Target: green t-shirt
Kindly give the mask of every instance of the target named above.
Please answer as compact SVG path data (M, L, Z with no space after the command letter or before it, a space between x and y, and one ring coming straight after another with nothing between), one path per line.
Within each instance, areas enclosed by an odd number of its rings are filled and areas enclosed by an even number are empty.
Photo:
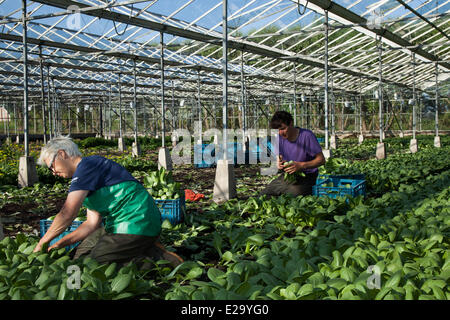
M151 236L159 236L161 229L161 217L160 212L156 204L145 188L140 183L133 181L126 181L110 186L105 186L95 191L86 198L83 203L87 208L99 212L105 219L105 231L111 233L129 234Z
M75 171L69 189L69 193L76 190L89 190L88 195L84 201L84 205L89 209L94 210L100 213L104 219L105 226L105 230L110 233L115 233L154 236L159 235L161 228L161 216L159 210L154 201L147 191L124 167L109 159L96 155L82 158Z

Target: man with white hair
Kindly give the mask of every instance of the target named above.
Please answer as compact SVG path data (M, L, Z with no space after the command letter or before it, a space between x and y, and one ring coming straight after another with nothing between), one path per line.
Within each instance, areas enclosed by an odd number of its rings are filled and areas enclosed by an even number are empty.
M94 156L82 157L77 145L68 137L61 136L50 140L42 149L38 160L38 164L47 166L53 174L65 178L72 178L67 198L61 210L55 217L46 234L41 238L34 251L39 251L44 243L48 243L67 229L77 216L82 205L87 206L87 220L81 224L78 228L52 245L49 249L60 248L82 241L78 247L74 258L88 256L102 263L110 262L125 263L131 261L136 261L148 257L154 260L168 260L174 266L184 262L179 256L166 250L158 240L161 230L161 215L153 199L144 187L125 168L113 161L100 156ZM100 226L104 217L104 227Z

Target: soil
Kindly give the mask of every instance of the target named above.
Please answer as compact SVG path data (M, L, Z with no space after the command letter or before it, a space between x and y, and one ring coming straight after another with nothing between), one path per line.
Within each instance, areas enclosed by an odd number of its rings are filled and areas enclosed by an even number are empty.
M215 177L215 167L209 168L192 169L192 166L187 166L183 167L180 167L173 171L173 177L175 181L180 182L185 189L190 189L197 193L201 193L207 196L212 196L213 192ZM249 180L244 183L250 187L263 188L264 186L258 181L257 176L260 170L260 167L254 166L243 165L234 167L234 173L236 181L238 182L244 177L254 177L254 180ZM238 193L236 197L240 200L246 199L250 196L247 194Z
M62 207L65 201L65 196L64 198L54 199L49 199L47 205L49 209L48 211L38 211L36 203L32 202L24 203L7 203L0 208L0 215L2 220L5 236L13 237L18 233L30 234L33 235L40 236L39 232L40 228L40 220L56 214Z

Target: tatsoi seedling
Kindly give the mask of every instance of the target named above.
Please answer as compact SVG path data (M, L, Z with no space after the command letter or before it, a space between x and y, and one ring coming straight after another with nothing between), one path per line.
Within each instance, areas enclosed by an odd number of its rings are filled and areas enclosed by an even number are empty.
M182 195L182 191L179 183L174 181L172 175L171 171L166 171L165 168L162 168L158 171L154 171L144 177L144 185L147 189L151 196L155 199L167 200L170 199L179 199Z
M299 172L297 172L290 174L286 172L285 172L284 176L284 180L292 183L296 181L298 177L306 177L305 173L301 171ZM283 165L288 167L294 163L293 159L292 161L284 162L283 161Z

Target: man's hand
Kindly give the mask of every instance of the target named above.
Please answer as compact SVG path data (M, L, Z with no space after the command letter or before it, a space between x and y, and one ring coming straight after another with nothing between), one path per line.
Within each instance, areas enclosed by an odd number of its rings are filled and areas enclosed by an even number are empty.
M293 162L284 164L282 169L287 173L292 174L296 172L300 171L304 169L304 162L300 162L293 161Z
M33 252L38 252L42 251L43 248L47 243L41 241L40 240L34 249ZM56 243L50 247L47 247L47 251L49 251L54 248L57 248Z
M42 244L39 242L34 249L33 252L37 252L41 251L42 247Z
M77 191L70 192L62 208L53 221L46 233L41 239L38 244L33 251L34 252L40 251L44 243L49 243L67 229L67 228L77 216L83 201L87 195L89 191L85 190L75 190ZM49 248L50 249L64 247L65 245L60 240Z
M284 161L282 155L279 155L277 158L277 168L280 170L284 170Z
M48 252L49 251L53 249L58 249L62 248L58 245L58 242L55 242L53 245L48 248Z

